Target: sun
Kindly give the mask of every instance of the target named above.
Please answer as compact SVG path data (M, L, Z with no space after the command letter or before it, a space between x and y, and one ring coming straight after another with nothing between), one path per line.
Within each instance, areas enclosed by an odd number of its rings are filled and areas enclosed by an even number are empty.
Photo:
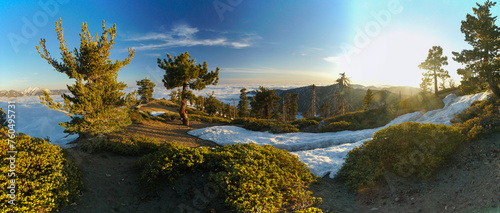
M369 44L350 55L349 60L339 60L339 71L347 73L352 79L355 82L368 85L386 85L409 86L417 87L421 81L423 70L418 69L418 65L426 59L428 50L431 47L440 44L433 37L422 33L411 31L392 31L394 32L383 33L371 39Z

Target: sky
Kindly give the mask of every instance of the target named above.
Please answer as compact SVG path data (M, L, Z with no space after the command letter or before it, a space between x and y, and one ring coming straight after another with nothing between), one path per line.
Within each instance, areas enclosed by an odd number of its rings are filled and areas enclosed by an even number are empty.
M161 87L164 71L157 67L157 58L166 58L167 53L173 56L187 51L199 64L206 60L210 70L220 67L220 84L333 84L343 71L356 84L381 86L386 85L418 87L424 70L418 70L418 65L426 59L429 48L436 45L442 46L450 64L444 67L458 83L460 79L455 70L462 66L453 61L451 52L471 48L464 41L464 36L460 31L460 23L475 5L475 1L427 0L383 0L379 1L357 0L268 1L229 0L187 1L135 1L123 0L118 1L28 0L24 1L3 1L0 5L0 90L20 90L30 87L62 89L75 81L54 70L35 50L43 37L52 56L60 60L59 42L55 30L55 22L61 17L68 49L78 48L80 44L79 37L83 22L87 23L90 34L101 34L103 19L108 27L116 24L117 34L110 58L122 60L126 58L128 48L136 49L136 53L130 64L118 72L118 79L134 87L137 80L147 77ZM499 4L492 9L494 16L500 13Z

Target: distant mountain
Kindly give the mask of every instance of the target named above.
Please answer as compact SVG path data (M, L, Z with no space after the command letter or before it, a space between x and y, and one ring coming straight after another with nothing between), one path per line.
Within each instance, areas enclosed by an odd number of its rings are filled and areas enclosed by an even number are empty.
M361 108L363 104L363 100L367 90L369 89L373 90L375 103L377 105L383 104L380 102L382 93L387 93L387 97L386 102L389 103L400 98L405 98L419 93L420 89L409 87L399 87L391 86L384 88L376 87L372 86L368 87L361 85L351 85L350 99L350 103L354 109ZM311 106L312 85L308 86L284 90L277 89L276 94L281 97L285 96L289 93L295 93L299 94L298 107L300 112L304 112ZM338 83L326 86L316 86L316 99L317 107L316 105L317 113L320 106L325 103L331 103L332 101L334 92L338 89ZM250 91L247 93L249 97L255 96L255 91Z
M22 91L8 90L10 91L4 90L0 91L0 97L16 97L31 96L35 96L42 95L43 93L43 91L45 91L51 95L61 95L61 94L69 92L68 90L58 89L60 90L51 90L43 88L34 87L30 87L28 88L27 88Z

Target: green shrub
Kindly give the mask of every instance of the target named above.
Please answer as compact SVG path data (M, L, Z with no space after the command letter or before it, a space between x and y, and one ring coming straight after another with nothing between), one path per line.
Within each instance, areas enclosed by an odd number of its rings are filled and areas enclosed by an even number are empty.
M318 125L319 123L318 121L310 119L298 119L300 120L296 120L292 122L292 125L294 125L298 128L301 129L306 128L313 125Z
M355 130L370 129L380 127L385 125L391 121L394 117L394 114L386 107L380 107L372 109L351 112L341 115L332 117L324 120L324 122L328 125L321 128L319 132L331 132L347 130ZM330 127L329 124L337 122Z
M337 174L337 178L344 181L347 186L357 189L364 187L369 187L378 184L385 172L388 171L398 174L404 177L415 176L419 178L426 179L430 177L438 168L442 166L459 145L465 141L465 137L461 133L460 128L443 125L408 122L401 124L388 127L375 133L373 139L350 151L347 158L342 167Z
M231 120L225 118L214 116L209 116L197 114L193 114L189 115L190 119L193 120L206 122L213 123L231 123Z
M249 119L248 122L247 122L243 124L243 128L254 131L269 131L273 125L273 121L266 119Z
M142 136L125 136L114 134L108 136L100 137L93 138L85 141L81 141L78 145L78 148L86 152L92 153L97 152L101 152L106 151L121 155L136 156L151 153L158 150L162 145L155 139L150 137Z
M17 152L15 155L15 206L8 203L10 199L8 189L12 177L8 177L10 164L8 159L12 156L6 152L12 149L8 146L7 129L4 128L0 130L0 150L1 164L0 186L2 189L0 193L0 207L3 212L45 212L56 211L62 207L76 201L82 184L80 176L80 172L73 161L68 158L68 154L59 146L50 144L44 140L39 138L33 138L22 133L15 137L15 149Z
M451 121L456 126L460 127L469 140L475 140L481 137L484 137L491 133L500 131L500 101L493 97L488 100L474 102L472 105L463 112L455 115Z
M299 132L299 129L294 126L295 125L284 123L274 123L269 132L277 134L282 133L288 133Z
M190 171L195 171L204 161L204 154L209 150L206 148L193 149L173 142L167 142L160 150L148 155L143 158L146 160L141 160L144 170L139 180L146 186L153 189L159 181L163 179L167 180L169 183L173 183L178 176L183 172Z
M356 129L352 123L350 122L343 121L339 121L337 122L333 122L324 127L320 128L319 132L321 133L324 132L335 132L339 131Z
M134 109L128 111L129 116L131 119L133 123L141 123L145 120L149 120L152 119L152 116L147 113Z
M267 119L247 119L246 123L243 124L243 128L254 131L268 131L271 133L286 133L297 132L299 131L296 127L291 124L285 123ZM236 122L240 122L240 120Z
M243 124L251 122L257 120L256 118L250 117L239 117L241 118L237 118L232 121L232 124Z
M180 120L180 115L177 113L166 113L162 114L155 117L160 118L166 120Z
M157 152L146 156L140 160L140 165L145 167L140 181L147 186L155 185L158 181L165 179L171 182L183 172L194 171L210 171L209 178L222 188L226 197L226 204L237 211L246 212L273 212L287 210L300 210L320 203L322 199L311 196L311 192L306 190L309 184L316 180L304 163L300 162L296 156L268 145L263 146L252 144L238 144L220 147L214 149L202 148L193 149L174 144L170 144Z

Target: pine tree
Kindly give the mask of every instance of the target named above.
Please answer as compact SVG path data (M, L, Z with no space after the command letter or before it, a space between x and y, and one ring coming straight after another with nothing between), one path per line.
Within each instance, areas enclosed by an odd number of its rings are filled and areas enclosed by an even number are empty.
M287 102L286 100L287 106L286 110L287 112L287 119L288 121L292 121L296 120L296 116L298 115L298 95L297 93L293 93L293 94L288 93L286 96Z
M351 83L350 79L346 77L345 73L340 73L341 77L336 80L338 84L338 89L334 94L333 102L334 106L333 114L345 114L351 107L348 98L347 98L350 92L350 87Z
M327 102L324 103L320 106L319 111L321 117L326 118L330 117L331 111L331 105Z
M255 117L259 118L270 119L271 117L275 117L276 113L276 110L274 110L277 106L278 108L280 104L274 103L282 98L276 95L276 91L274 89L270 90L261 86L260 85L259 90L256 90L256 94L252 99L250 103L252 112Z
M7 116L3 109L4 108L0 108L0 128L4 127L8 125Z
M248 98L246 92L246 88L242 88L240 91L240 97L239 95L240 100L237 107L238 107L238 116L241 117L247 117L248 115L248 105L249 103Z
M442 56L443 54L443 49L439 46L433 46L429 51L426 60L419 65L419 69L423 69L428 70L428 72L422 74L426 78L433 79L434 81L434 90L436 95L438 92L438 78L440 78L445 79L450 77L447 71L441 68L444 65L448 65L447 58L447 56Z
M212 93L207 99L205 103L205 108L207 113L212 116L217 114L218 110L219 112L220 104L221 104L220 101L215 98Z
M453 52L454 57L453 59L458 62L466 65L465 69L459 70L458 75L469 75L472 79L465 78L463 81L475 80L474 84L480 85L484 82L488 84L489 88L494 94L496 97L500 97L500 41L500 28L495 24L497 17L492 15L489 9L496 5L496 2L491 2L488 0L482 5L476 3L477 8L473 8L473 15L467 13L466 20L461 22L461 31L465 36L465 41L473 48L469 50L463 50L460 52Z
M309 108L310 112L310 114L309 112L310 117L316 117L316 110L317 106L316 101L316 87L313 83L312 88L311 103L310 110Z
M65 132L71 134L78 134L82 137L93 136L118 131L131 124L131 121L127 113L128 107L122 107L131 104L134 98L134 94L125 95L122 91L126 86L125 83L117 81L117 72L122 68L130 63L135 54L134 50L128 48L128 57L121 61L119 60L114 61L109 58L116 34L116 25L106 29L104 20L102 23L103 32L100 37L91 35L87 28L87 24L83 22L80 37L80 47L69 52L63 36L62 22L60 18L56 25L57 37L60 43L60 48L62 57L61 62L51 57L46 47L46 42L44 38L40 40L41 51L39 45L36 48L41 57L54 67L56 71L66 74L71 79L75 79L75 84L66 86L71 94L63 94L64 104L55 103L46 91L43 92L45 96L40 96L41 102L49 108L64 112L67 116L71 117L71 121L59 124L65 128Z
M371 90L372 89L368 89L366 92L363 103L363 108L365 109L369 109L371 104L373 104L374 100L373 94Z
M189 54L187 51L173 58L167 53L168 60L166 59L161 60L160 58L157 59L158 67L166 71L163 81L164 85L167 89L171 89L179 87L182 87L181 98L181 105L179 111L179 113L184 125L189 126L189 121L187 113L187 99L191 94L188 88L192 90L203 90L208 85L216 85L219 79L218 75L219 71L218 67L213 71L208 72L207 64L206 61L202 64L195 65L195 59L191 59Z
M155 84L148 79L147 80L147 77L138 82L137 80L137 84L139 87L138 93L141 97L141 101L145 101L147 103L151 100L153 95Z

